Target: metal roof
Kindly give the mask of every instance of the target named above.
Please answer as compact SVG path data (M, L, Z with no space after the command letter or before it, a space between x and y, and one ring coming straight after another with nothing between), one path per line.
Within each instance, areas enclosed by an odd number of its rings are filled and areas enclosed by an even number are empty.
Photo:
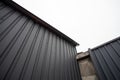
M15 10L19 11L27 16L39 24L43 25L45 27L49 30L51 31L60 37L71 43L74 47L75 46L79 45L79 44L64 34L52 26L41 19L30 12L19 5L13 1L11 0L2 0L3 2L9 6L13 7Z

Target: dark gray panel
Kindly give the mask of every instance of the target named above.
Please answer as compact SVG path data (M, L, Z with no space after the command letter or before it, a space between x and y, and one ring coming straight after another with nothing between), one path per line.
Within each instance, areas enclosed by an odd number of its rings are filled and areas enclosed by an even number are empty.
M64 34L60 32L60 31L56 29L52 26L41 19L30 12L19 5L13 1L11 0L2 0L3 2L9 6L10 6L14 9L21 12L21 13L25 15L33 20L46 28L51 31L58 36L62 38L68 42L72 45L74 46L79 45L79 44Z
M116 38L116 39L110 41L106 43L91 50L89 50L90 54L91 57L97 72L100 79L101 80L119 80L120 78L120 42L119 44L120 38Z
M55 34L42 25L37 23L31 19L20 12L16 10L12 9L12 7L8 6L5 4L1 2L0 3L0 80L81 80L79 70L76 59L75 58L76 53L75 46L61 37ZM4 13L4 14L2 13L3 11Z

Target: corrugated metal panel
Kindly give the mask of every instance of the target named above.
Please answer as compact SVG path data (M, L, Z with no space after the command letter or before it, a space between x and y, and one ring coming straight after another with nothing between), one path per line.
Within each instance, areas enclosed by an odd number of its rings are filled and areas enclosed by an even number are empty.
M8 6L7 7L4 3L0 2L0 80L81 80L79 70L75 57L76 51L74 46L65 40L58 36L53 33L47 29L33 21L29 18L19 12L15 10L14 10Z
M102 45L95 48L91 50L89 50L90 54L91 57L97 72L100 79L101 80L120 80L120 37L118 38L113 40Z
M19 11L23 14L30 18L35 22L41 25L42 26L43 26L57 35L61 37L66 40L68 41L66 42L68 42L74 46L79 45L79 44L64 34L62 33L58 30L52 26L41 19L30 12L17 4L11 0L0 0L2 1L9 6L13 8L18 11Z

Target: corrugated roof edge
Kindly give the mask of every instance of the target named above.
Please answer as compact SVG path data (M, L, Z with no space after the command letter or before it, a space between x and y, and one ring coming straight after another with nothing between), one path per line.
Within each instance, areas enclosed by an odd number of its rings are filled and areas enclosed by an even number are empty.
M115 41L119 39L120 39L120 36L116 38L106 42L107 43L104 43L91 49L92 50L96 49L103 46Z
M10 6L17 10L21 12L32 19L33 20L39 24L40 24L47 28L47 29L51 31L60 37L64 39L70 43L74 46L80 45L79 44L64 34L55 28L53 27L49 24L44 21L36 16L32 13L25 9L21 6L19 5L15 2L11 0L2 0L3 2L9 6Z

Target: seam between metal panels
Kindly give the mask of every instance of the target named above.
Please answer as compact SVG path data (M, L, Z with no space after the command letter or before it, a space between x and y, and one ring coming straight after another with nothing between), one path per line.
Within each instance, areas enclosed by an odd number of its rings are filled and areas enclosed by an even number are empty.
M57 73L56 72L58 71L57 68L58 70L57 66L58 68L57 63L58 62L57 59L58 55L57 57L58 53L58 37L56 35L56 50L55 54L56 52L55 63L55 68L54 73L55 77L54 75L54 80L56 80L57 76L56 78L57 74L56 76Z
M35 77L35 79L40 79L41 75L40 76L41 72L41 68L43 63L44 56L45 58L45 53L43 53L47 51L45 50L47 47L46 43L47 45L48 41L49 37L48 39L49 35L48 37L49 33L49 31L48 33L46 29L45 33L44 37L45 35L44 40L44 41L42 45L41 50L39 53L40 53L40 58L39 56L40 60L39 59L38 64L36 68L37 72L36 70Z
M57 46L56 52L57 50L56 54L57 52L56 59L56 66L57 70L56 68L55 73L56 77L55 75L55 80L59 79L59 76L57 75L60 75L60 66L57 64L61 64L59 63L60 61L60 55L59 57L60 53L59 51L60 49L60 45L59 47L60 43L60 39L61 38L57 37L57 43L56 48Z
M71 80L73 79L72 75L71 72L72 74L71 70L71 63L69 61L68 63L70 66L68 66L68 71L70 72L68 72L70 79ZM67 54L69 55L68 58L69 59L70 59L69 48L67 47L69 47L67 43L66 46Z
M65 51L64 52L65 48L64 44L65 44L64 40L62 40L63 48L62 46L63 50L63 66L64 64L63 68L65 79L66 80L67 80L66 75L65 71L66 73L65 68L66 68L65 65L66 63L65 58L66 60L65 55L67 53L64 53Z
M94 61L95 59L97 64L98 62L97 66L99 63L99 68L100 68L103 74L105 79L107 79L104 72L103 73L103 69L101 67L101 65L100 65L98 60L95 55L92 54L96 54L95 53L91 53L92 55L91 57L95 56L94 57L96 58L91 60ZM98 70L96 67L97 74L98 72ZM98 73L98 76L100 78L102 77L100 77ZM95 64L93 65L97 67ZM101 80L102 80L103 79L101 79Z
M108 68L111 73L112 77L113 75L114 80L115 80L114 74L113 73L108 65L108 63L106 61L106 60L102 53L100 49L97 50L101 53L103 60L104 58L105 63L105 65L106 63Z
M27 80L31 80L31 77L33 74L34 67L35 61L37 57L37 55L39 48L40 45L39 45L43 36L43 28L42 27L38 26L38 29L40 27L40 29L37 40L35 44L35 46L33 50L33 54L31 56L30 63L28 64L28 68L23 79L26 80L27 77L29 79ZM32 61L32 65L31 63Z
M14 13L16 12L12 10L10 11L6 14L0 18L0 24L7 19Z
M14 9L9 8L11 7L6 6L6 7L0 10L1 15L0 16L1 17L13 10Z
M62 62L61 59L62 61L61 51L62 53L61 48L62 43L61 45L62 40L60 38L60 50L59 48L60 54L60 80L63 80L61 79L62 77Z
M59 49L59 54L60 58L59 56L60 60L59 59L60 66L60 71L59 76L60 74L60 80L63 80L61 79L62 75L62 68L61 70L62 64L62 58L61 51L62 53L61 48L61 38L59 38L59 46L60 44Z
M120 40L117 40L118 45L120 46Z
M57 54L57 43L58 45L57 40L57 36L55 34L55 42L56 42L54 54L54 63L53 70L54 68L53 75L55 75L55 74L56 66L55 68L56 64L56 60L57 56L56 58ZM55 76L52 78L55 80Z
M75 47L74 49L71 45L72 52L73 54L72 53L74 67L74 71L78 72L76 73L75 74L76 80L80 79L78 80L81 80L80 75L80 70L79 65L76 59L76 55L77 51ZM78 78L78 79L77 79L77 78Z
M100 65L99 65L106 79L108 80L108 79L105 74L102 66ZM97 57L94 51L93 50L94 53L93 53L98 63L100 64L100 62L97 58Z
M65 78L68 80L71 80L68 78L70 78L68 68L69 68L68 64L68 60L66 60L66 64L65 65L66 69L65 74L68 74L69 77ZM65 59L68 59L68 56L66 56L67 54L67 47L66 49L67 42L65 45L64 43L65 48L64 46ZM63 42L65 43L65 41Z
M63 80L63 76L64 78L63 73L64 73L63 70L63 47L62 38L60 42L61 46L60 48L61 54L61 79Z
M43 79L45 77L46 79L45 80L49 80L47 78L49 74L48 74L49 73L48 70L49 70L48 68L49 68L49 63L50 63L50 55L51 55L52 42L54 41L52 40L53 38L52 38L52 33L50 33L50 35L49 35L50 37L49 37L49 43L48 44L47 52L46 53L47 56L46 57L44 62L44 69L42 68L42 72L43 74L41 74L41 79ZM42 66L43 67L43 66ZM46 76L45 76L46 75Z
M2 57L0 60L0 66L5 58L8 55L7 53L9 53L10 50L11 50L12 47L15 43L19 37L22 32L27 24L29 22L26 20L20 29L12 39L8 45L4 50L0 57ZM3 57L2 56L3 56Z
M59 76L60 74L59 79L61 80L61 49L60 51L61 47L61 40L59 36L59 50L58 48L59 56L59 65L60 63L59 70Z
M10 11L0 18L0 24L6 20L13 14L16 12L13 10L12 10Z
M39 53L42 47L43 42L44 38L44 37L46 30L43 31L43 36L41 38L38 49L37 54L35 61L35 62L32 73L31 80L34 80L34 76L36 73L35 72L37 68L38 63L40 55L40 53Z
M1 35L0 40L1 42L7 34L11 31L20 20L22 17L23 16L20 16L16 18L8 27L8 28L5 29L5 30L0 33L0 37Z
M102 79L100 76L100 74L102 72L105 79L106 80L107 79L102 69L100 64L97 63L99 63L98 60L95 55L92 54L96 54L92 51L92 53L90 48L89 50L90 56L92 61L95 61L95 63L93 63L95 67L97 74L99 78L99 79L103 80ZM98 71L98 67L96 66L96 62L98 66L99 64L99 67L101 70L101 72L100 72ZM93 58L93 56L94 56L94 57Z
M14 55L13 57L12 60L11 59L9 64L11 66L13 60L14 61L15 55L18 55L14 53L11 53L12 55ZM4 72L2 73L2 75L5 75L8 72L8 69L10 69L10 67L7 67L7 69L6 70L4 70ZM10 52L13 51L13 49L11 49L8 55L10 55ZM5 64L3 64L1 66L1 68L4 67ZM20 48L18 48L18 50L16 52L17 53ZM21 38L18 38L18 40ZM23 41L22 42L20 42L22 44ZM7 62L4 62L4 63L7 63ZM17 45L16 45L17 48ZM9 57L9 56L6 56ZM29 27L30 28L30 27ZM24 32L25 32L25 31ZM27 31L28 32L28 31ZM23 33L23 32L22 33ZM27 33L26 33L27 34ZM21 37L21 36L20 36ZM25 37L25 36L24 36ZM24 39L23 39L24 40ZM18 43L18 42L17 42ZM16 43L15 43L16 44ZM15 46L14 47L15 47ZM0 75L1 75L1 74Z
M48 80L50 80L51 76L49 76L53 73L50 73L52 69L52 64L50 64L51 61L52 63L52 58L54 54L54 50L57 50L55 49L56 45L56 41L53 41L57 38L56 37L54 34L52 37L53 38L52 41L53 39L52 43L50 55L49 62L48 76ZM54 64L54 63L53 62L53 64ZM52 77L53 77L53 76L52 75Z
M57 50L57 43L58 45L57 40L57 36L55 34L55 43L56 41L55 45L55 49L54 53L55 51L54 56L55 56L54 59L54 65L53 70L54 68L53 75L55 75L56 66L55 68L56 64L56 60ZM55 76L53 76L53 80L55 80Z
M117 40L117 41L119 44L120 46L120 40Z
M73 69L72 69L73 71L72 71L74 74L73 74L73 78L74 80L79 80L79 77L77 77L77 74L73 72L79 72L76 70L77 69L77 65L75 63L76 62L75 56L74 56L75 54L74 54L73 47L69 45L70 47L69 49L70 49L70 56L71 58L70 59L71 59L71 64ZM75 68L76 67L76 68ZM77 78L78 78L78 79Z
M34 76L36 73L35 72L37 68L38 62L40 57L40 53L39 53L42 47L43 42L45 33L45 32L44 28L42 34L43 36L41 38L37 52L37 55L35 59L35 63L33 68L32 73L31 79L34 80Z
M42 75L41 77L42 74L42 70L45 64L44 62L46 61L45 56L46 53L48 48L47 44L49 44L50 33L49 31L47 36L48 36L47 42L45 44L45 50L43 54L43 59L45 59L45 61L42 61L41 65L42 63L41 67L40 74L40 79L41 80Z
M79 76L80 75L79 72L80 70L79 70L79 66L75 57L75 51L74 48L71 46L71 52L73 52L71 54L73 59L72 59L72 62L74 65L73 65L73 69L75 73L75 71L78 72L73 75L75 76L76 80L80 80ZM78 77L79 79L77 79ZM72 54L73 53L73 54Z
M37 30L36 26L35 28L35 23L34 25L34 29L33 29L31 34L27 42L27 43L24 48L18 61L16 65L13 73L10 79L11 80L15 80L13 79L18 80L19 78L20 72L21 72L24 65L25 59L26 61L27 55L30 53L28 53L30 48L35 35L35 34ZM15 74L16 76L17 77L14 76Z
M52 55L54 54L53 49L54 47L55 49L55 44L56 44L53 37L54 37L56 36L52 34L53 36L52 35L53 40L52 38L52 44L50 53L49 64L48 75L48 79L46 80L50 80L50 75L53 73L50 73L51 68L51 64L50 63L52 60Z
M24 65L20 74L19 79L19 80L23 80L23 78L25 74L25 72L28 66L29 62L30 59L35 45L35 43L37 39L40 29L37 29L37 31L36 32L33 40L30 48L25 61L24 64ZM37 26L33 26L35 27ZM37 27L38 28L38 25Z
M70 63L70 70L71 72L70 71L71 75L71 79L74 80L73 69L72 61L68 62ZM71 60L72 59L71 56L70 46L69 44L68 49L69 59Z
M103 71L103 72L105 75L107 79L108 80L109 80L109 78L104 70L106 66L105 65L101 65L100 64L101 68ZM99 63L99 64L103 62L99 59L99 56L98 56L95 54L94 54ZM97 50L96 50L93 52L99 54Z
M50 70L49 72L50 68L50 63L52 50L52 45L51 46L50 52L49 55L50 53L49 58L48 67L47 76L47 80L49 80L49 74ZM53 44L53 38L50 40L52 40L52 44ZM52 36L53 37L53 33Z
M1 16L0 14L0 19L4 20L3 21L7 19L9 17L11 16L9 15L13 15L11 14L15 12L15 11L11 9L11 10L6 13L3 15Z
M3 60L2 61L3 61L6 54L10 51L12 47L15 43L16 41L19 37L23 29L25 28L26 23L26 21L24 25L23 23L23 26L21 28L12 39L6 48L5 48L0 57L1 57L3 56L4 54ZM1 58L0 61L0 66L2 64L1 59L3 58Z
M55 60L55 68L54 73L55 77L54 75L54 80L56 80L56 76L57 68L56 70L57 66L57 56L58 52L57 54L58 44L58 37L56 35L56 50L55 54L56 52L55 57L56 55Z
M120 73L120 70L116 63L115 62L110 54L108 54L115 65L117 68ZM108 53L109 53L109 52L105 46L104 47L107 52Z
M68 69L69 65L68 67L68 56L65 55L67 55L66 44L68 44L64 41L63 47L64 45L64 50L65 62L65 66L66 70L65 68L65 73L66 77L65 75L66 79L66 80L70 80L69 77L66 76L69 74Z
M54 39L55 45L54 43L54 48L52 53L53 53L55 54L52 54L51 61L51 63L52 61L54 65L55 66L51 65L51 69L53 72L52 76L51 74L53 80L55 78L54 74L55 72L55 68L56 56L57 52L56 54L57 48L56 46L57 42L57 36L55 34L54 37L55 35ZM53 59L54 59L54 60L53 61Z
M70 65L71 63L71 70L72 72L70 73L74 73L75 69L74 59L73 55L74 55L73 51L72 46L69 45L69 51L70 55L69 53L71 62ZM71 75L74 75L72 76L72 80L77 80L76 77L77 76L76 73Z
M62 57L62 69L61 67L62 71L62 80L63 80L65 76L64 69L64 57L63 44L63 39L61 39L61 49L62 53L61 51Z
M120 40L117 40L118 45L120 46ZM120 56L120 53L119 54Z
M67 77L68 75L67 80L71 80L70 75L70 70L71 70L69 66L69 61L70 61L69 59L69 55L67 47L68 43L64 40L64 49L65 51L64 52L66 53L64 54L65 56L66 63L65 64L66 70L65 68L66 72L65 70L66 74L65 72L66 75Z
M34 27L34 23L31 27L24 40L17 53L14 58L13 62L11 64L7 73L5 77L5 80L10 79L10 78L15 67L21 55L20 52L21 54L27 42L32 31Z
M11 31L11 28L15 26L17 23L22 17L22 15L18 15L18 17L17 15L15 19L13 19L12 23L11 21L9 25L6 26L8 27L5 27L5 29L1 31L0 32L1 37L2 35L6 30L6 34L8 29L9 32L9 28ZM10 16L16 15L14 14ZM4 22L4 24L5 24L5 23Z
M117 54L120 58L120 55L119 54L113 46L111 42L110 45Z
M78 74L78 68L75 68L78 66L76 62L78 60L76 60L74 52L73 47L71 47L71 53L72 57L73 69L74 73L76 71ZM74 75L76 79L77 80L78 75L75 73ZM72 53L73 53L73 54L72 55Z

